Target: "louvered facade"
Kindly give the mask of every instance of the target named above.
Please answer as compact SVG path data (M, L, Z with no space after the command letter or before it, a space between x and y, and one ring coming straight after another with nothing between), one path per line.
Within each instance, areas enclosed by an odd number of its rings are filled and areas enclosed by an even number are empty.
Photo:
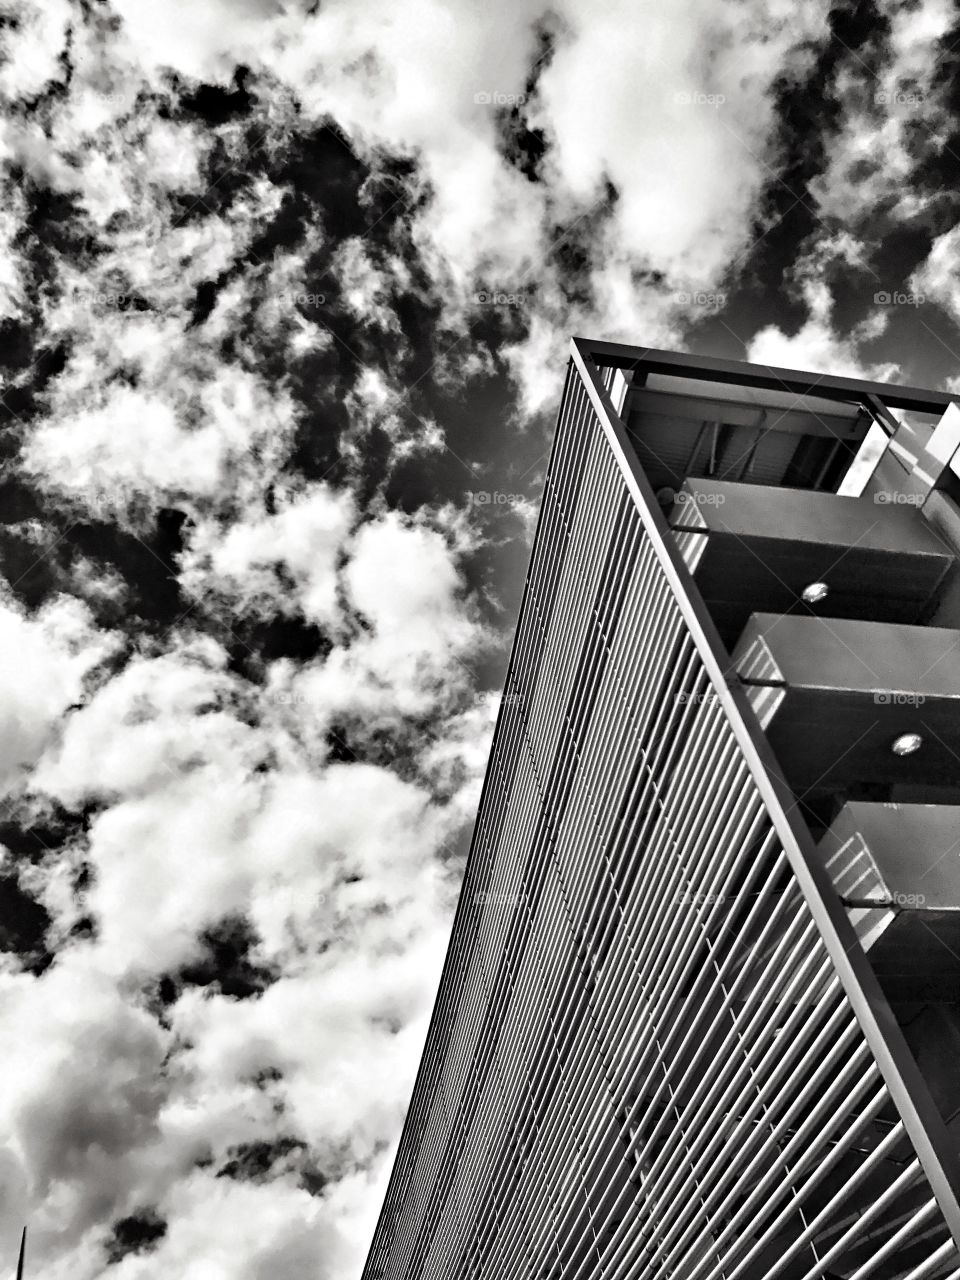
M502 704L434 1017L363 1280L815 1280L958 1280L960 1126L960 920L960 649L954 418L949 396L575 340Z

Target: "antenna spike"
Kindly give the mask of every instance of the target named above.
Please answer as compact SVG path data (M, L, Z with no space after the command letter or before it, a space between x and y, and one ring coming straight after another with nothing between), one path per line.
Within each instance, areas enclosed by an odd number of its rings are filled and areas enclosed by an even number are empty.
M24 1272L25 1252L27 1229L25 1225L22 1232L16 1280L23 1280Z

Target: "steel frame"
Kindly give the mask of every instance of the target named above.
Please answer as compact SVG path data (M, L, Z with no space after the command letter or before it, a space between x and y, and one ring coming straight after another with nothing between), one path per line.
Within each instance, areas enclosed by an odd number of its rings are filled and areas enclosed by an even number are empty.
M574 337L571 343L571 350L592 360L596 365L625 370L641 369L645 371L787 392L800 396L819 395L835 399L868 403L873 396L890 407L939 415L952 403L960 403L960 395L939 391L760 365L747 362Z

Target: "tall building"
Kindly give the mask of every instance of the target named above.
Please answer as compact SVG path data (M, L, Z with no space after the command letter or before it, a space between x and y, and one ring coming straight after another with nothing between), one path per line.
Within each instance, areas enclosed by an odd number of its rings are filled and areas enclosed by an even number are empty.
M950 395L575 339L510 664L451 941L409 1111L363 1280L816 1280L956 1280L960 1275L960 581L960 408Z

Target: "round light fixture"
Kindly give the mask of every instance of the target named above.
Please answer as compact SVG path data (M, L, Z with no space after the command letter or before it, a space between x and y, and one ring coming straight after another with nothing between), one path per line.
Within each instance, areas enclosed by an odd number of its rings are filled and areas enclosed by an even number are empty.
M905 756L912 755L922 747L923 740L920 734L914 733L906 733L897 737L893 742L891 746L892 752L898 756Z
M829 593L829 588L827 584L821 581L810 583L801 593L802 600L809 605L817 604L823 600Z

